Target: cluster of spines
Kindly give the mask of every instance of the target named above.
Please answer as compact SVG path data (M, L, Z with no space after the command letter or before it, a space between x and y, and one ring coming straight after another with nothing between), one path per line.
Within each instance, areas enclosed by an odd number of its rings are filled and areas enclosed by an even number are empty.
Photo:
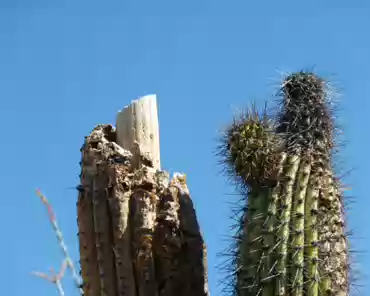
M222 140L221 156L229 174L235 181L248 201L242 208L242 219L238 222L237 242L234 246L233 257L234 280L231 289L232 294L247 296L303 296L349 295L348 272L348 245L343 217L342 196L338 190L338 182L334 181L332 165L332 150L334 146L334 124L332 118L332 111L326 92L326 82L312 73L298 72L286 77L281 89L282 98L281 107L273 123L265 113L260 117L254 108L231 125ZM322 229L329 229L324 236ZM330 203L326 200L328 196L332 197ZM324 252L325 247L330 252Z

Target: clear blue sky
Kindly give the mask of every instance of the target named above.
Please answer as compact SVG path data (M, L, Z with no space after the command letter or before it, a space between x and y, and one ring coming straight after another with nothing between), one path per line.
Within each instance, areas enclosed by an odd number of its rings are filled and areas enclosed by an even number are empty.
M2 127L0 154L2 158L0 223L2 266L0 273L1 295L57 295L52 285L29 274L34 270L46 271L51 266L59 268L61 260L59 249L44 208L34 193L35 188L40 187L52 202L73 257L77 260L76 192L72 189L78 182L80 150L85 135L98 123L114 123L116 112L135 98L150 93L158 94L162 160L165 170L186 172L209 251L209 272L212 295L220 295L215 266L218 262L215 255L225 247L222 237L228 234L230 208L226 202L232 198L233 189L218 172L217 161L213 154L216 144L217 132L239 107L245 107L254 99L261 102L275 93L281 76L279 71L292 71L311 66L337 85L341 95L339 119L344 128L346 145L341 154L344 169L355 169L345 181L353 188L352 193L356 201L349 214L350 225L355 231L354 249L366 252L370 242L369 213L370 203L366 189L369 185L370 149L369 119L370 73L370 1L319 0L303 1L237 1L203 0L112 1L0 0L0 123ZM358 255L361 265L361 283L370 290L369 272L370 260L369 253ZM77 295L67 280L67 296Z

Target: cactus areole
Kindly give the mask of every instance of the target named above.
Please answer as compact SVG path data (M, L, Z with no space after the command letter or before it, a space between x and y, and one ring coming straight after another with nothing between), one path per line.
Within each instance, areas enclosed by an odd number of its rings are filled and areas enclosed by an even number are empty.
M235 178L245 198L245 203L242 207L242 216L238 224L233 254L231 294L245 296L310 296L349 295L348 270L348 248L343 213L343 195L340 189L340 184L333 171L332 151L334 144L334 127L331 103L328 97L327 84L324 80L309 72L299 72L290 75L285 78L280 90L280 109L271 121L265 112L261 115L253 108L229 127L222 141L223 145L221 154L228 173Z

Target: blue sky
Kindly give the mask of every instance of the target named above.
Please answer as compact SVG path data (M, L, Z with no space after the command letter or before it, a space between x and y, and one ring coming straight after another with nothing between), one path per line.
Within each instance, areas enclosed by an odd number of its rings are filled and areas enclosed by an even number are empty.
M353 189L349 194L356 199L349 213L350 226L354 231L353 247L363 253L356 255L361 264L360 283L370 289L369 271L370 259L367 248L370 242L370 230L365 226L370 202L367 196L370 136L367 130L370 111L370 42L368 36L370 8L369 1L318 0L304 1L203 1L199 0L169 1L80 1L28 0L20 1L0 0L0 121L2 137L0 148L2 167L1 181L2 185L0 222L2 265L0 272L2 295L57 295L54 286L29 274L33 270L45 271L52 267L59 268L61 261L60 251L43 207L33 191L39 186L52 202L73 257L77 260L76 192L73 188L78 182L80 151L84 138L97 123L114 123L117 111L139 96L151 93L158 94L162 164L166 170L187 172L189 184L208 247L211 295L221 295L215 266L219 261L216 256L226 245L223 239L228 233L230 209L227 201L233 200L233 189L219 172L214 152L219 129L230 120L235 111L248 105L253 100L260 102L271 98L276 91L283 72L314 66L318 73L331 80L341 93L339 120L344 129L345 146L340 157L343 170L355 169L345 180ZM67 296L77 295L69 278L65 278Z

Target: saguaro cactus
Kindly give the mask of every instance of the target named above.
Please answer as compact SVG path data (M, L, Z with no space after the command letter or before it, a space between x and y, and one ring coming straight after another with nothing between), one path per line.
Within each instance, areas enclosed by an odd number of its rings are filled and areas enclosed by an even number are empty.
M228 171L236 180L241 189L246 201L242 208L242 216L239 222L234 251L233 272L235 280L232 285L232 293L238 295L247 296L323 296L334 295L343 296L349 294L348 271L348 243L345 233L343 198L339 182L333 171L334 124L325 81L311 72L298 72L286 77L281 88L281 108L271 121L265 113L261 115L253 108L229 127L222 142L221 154Z
M194 209L186 183L185 175L177 174L170 180L168 173L160 170L158 127L155 97L146 97L133 103L122 111L117 120L117 130L110 125L98 125L86 139L82 149L82 167L80 191L77 203L81 268L84 296L164 296L181 295L208 296L205 245L202 238Z

